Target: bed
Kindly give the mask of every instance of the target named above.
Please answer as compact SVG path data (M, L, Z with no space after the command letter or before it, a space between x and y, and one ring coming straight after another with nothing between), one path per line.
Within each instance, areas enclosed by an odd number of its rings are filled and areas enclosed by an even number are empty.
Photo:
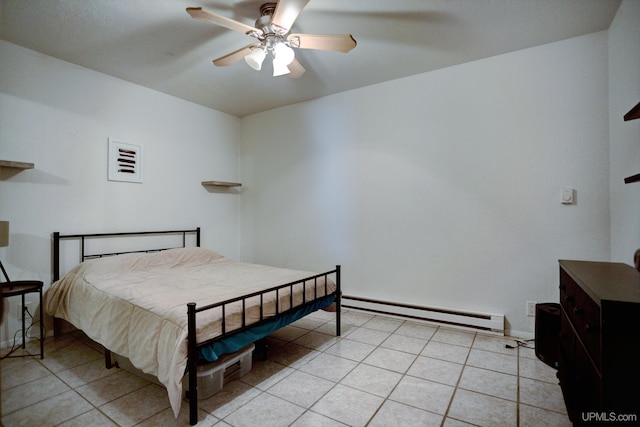
M53 284L45 295L45 310L54 317L54 333L59 334L60 319L67 321L104 347L106 364L110 368L110 351L125 357L137 368L156 377L166 388L174 415L178 415L182 400L182 379L186 372L188 379L189 420L191 425L197 424L197 364L214 361L223 354L231 353L316 310L323 309L336 312L336 335L340 336L340 267L319 274L234 261L211 250L200 247L200 228L190 230L62 235L58 232L53 233ZM179 244L168 247L153 247L141 249L93 252L88 243L123 238L163 238L167 236L178 239ZM69 258L61 247L63 241L78 242L79 263L61 277L62 258Z

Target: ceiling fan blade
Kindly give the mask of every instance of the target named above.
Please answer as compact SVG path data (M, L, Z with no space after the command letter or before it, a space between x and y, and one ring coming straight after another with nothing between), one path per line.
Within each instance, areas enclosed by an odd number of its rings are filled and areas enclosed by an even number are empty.
M349 34L328 35L306 34L291 34L286 38L291 44L292 47L307 49L323 50L336 51L346 53L355 47L356 47L357 43L353 36Z
M204 21L227 28L228 29L246 34L254 32L262 34L261 30L254 27L212 12L200 7L188 7L186 10L192 18Z
M290 71L290 73L286 75L287 77L294 78L298 78L302 76L305 72L306 71L304 67L299 63L297 59L294 59L292 63L291 63L287 66Z
M288 30L290 29L300 13L310 0L279 0L272 18L272 24L285 29Z
M213 61L214 65L219 66L228 66L242 59L247 55L251 53L252 48L261 45L257 42L248 45L235 51L214 60Z

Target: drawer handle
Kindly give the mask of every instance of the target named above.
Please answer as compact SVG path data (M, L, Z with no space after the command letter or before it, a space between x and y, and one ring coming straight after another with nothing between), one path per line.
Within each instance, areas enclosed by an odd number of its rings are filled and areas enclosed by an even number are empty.
M578 307L575 307L574 310L574 314L577 315L582 315L583 313L583 309Z
M567 295L566 297L565 295L564 301L567 303L569 303L573 301L574 300L573 296Z
M594 328L589 324L587 323L585 326L585 331L586 333L590 333L594 332Z

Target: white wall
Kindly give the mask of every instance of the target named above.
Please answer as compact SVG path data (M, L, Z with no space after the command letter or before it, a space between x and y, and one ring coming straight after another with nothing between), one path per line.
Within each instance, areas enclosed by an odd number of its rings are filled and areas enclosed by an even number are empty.
M602 32L389 82L242 118L241 176L245 187L242 198L242 255L248 261L315 270L329 269L336 264L343 264L345 294L410 303L505 314L511 334L532 334L534 319L525 316L526 301L557 301L558 259L610 259L609 202L607 32ZM562 185L576 188L577 204L568 206L559 203Z
M12 280L28 279L43 280L48 287L51 277L51 232L58 231L65 233L129 231L202 227L202 246L213 248L231 257L239 257L239 194L211 193L199 183L204 180L238 181L239 119L25 49L0 40L0 159L35 163L35 168L15 174L10 170L0 169L0 219L10 221L10 247L0 249L0 257ZM107 181L107 149L109 136L143 146L143 184ZM3 322L0 339L6 343L17 326L14 313L18 298L11 298L9 321Z
M640 101L640 0L624 0L609 30L609 91L610 125L610 176L612 260L632 264L634 251L640 247L640 183L624 184L624 178L640 173L640 120L624 122L623 116Z

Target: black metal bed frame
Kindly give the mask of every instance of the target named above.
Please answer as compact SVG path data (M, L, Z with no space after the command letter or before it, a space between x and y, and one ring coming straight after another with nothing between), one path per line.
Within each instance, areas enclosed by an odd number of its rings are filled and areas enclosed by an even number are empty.
M336 337L341 335L340 321L341 311L341 290L340 277L341 269L338 264L335 269L264 290L197 308L195 302L187 304L188 359L187 364L189 391L188 395L189 405L189 420L191 425L197 424L198 397L197 386L198 347L202 347L268 322L277 317L312 304L318 297L318 279L324 278L324 292L322 296L331 295L327 293L327 283L330 275L335 275ZM182 247L186 247L187 235L196 234L196 246L200 247L200 227L194 229L183 230L130 232L116 233L72 234L62 235L58 232L53 232L53 281L60 279L60 240L80 239L80 263L88 259L132 253L157 252L174 248L151 249L95 254L85 254L85 240L116 237L153 235L157 236L182 234ZM196 339L196 313L220 308L222 312L222 333L217 337L198 343ZM225 319L226 306L242 303L242 327L227 331ZM245 308L247 299L260 297L260 321L247 325ZM276 312L275 316L264 317L263 296L274 291L276 295ZM280 290L289 289L289 309L280 310ZM293 306L293 288L297 285L302 285L302 305ZM110 350L105 348L105 364L107 369L112 367ZM307 285L309 281L313 281L313 295L307 296ZM59 322L54 317L54 335L58 335L60 330Z

